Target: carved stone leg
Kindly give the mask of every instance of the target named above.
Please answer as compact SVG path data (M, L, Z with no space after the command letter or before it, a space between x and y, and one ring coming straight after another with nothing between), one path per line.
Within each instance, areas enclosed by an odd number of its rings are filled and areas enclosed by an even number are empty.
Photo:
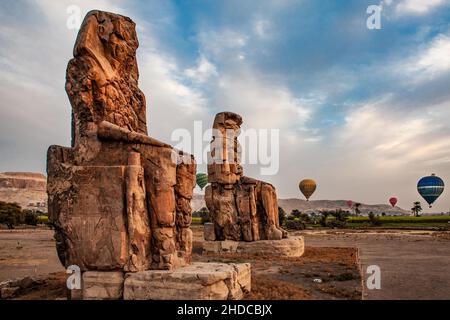
M126 178L126 192L128 227L128 232L129 240L128 245L130 258L128 264L124 270L133 272L147 270L150 264L150 245L151 239L149 222L147 213L145 188L144 179L144 170L141 165L140 154L132 151L129 155Z
M193 190L196 184L196 164L194 158L190 155L186 155L181 152L178 156L178 163L176 171L176 178L177 182L175 187L176 207L176 211L177 251L177 256L178 260L177 265L182 266L186 265L191 262L192 242L193 236L190 227L192 220L192 211L190 203L193 196Z
M244 241L254 241L255 239L254 235L253 220L256 213L256 208L254 204L254 195L252 198L253 190L253 186L249 185L240 185L236 190L236 200L237 208L239 212L239 219L241 227L242 233L242 237ZM251 209L255 209L254 211Z
M283 232L277 227L278 221L278 208L276 194L274 188L269 184L262 182L261 190L261 194L262 202L266 215L267 219L266 232L266 236L268 240L281 240L283 237Z
M141 146L145 175L145 182L152 234L152 269L171 269L174 267L176 247L175 220L176 201L174 187L176 184L176 165L171 158L171 150L167 148L148 146Z
M216 211L216 217L215 219L216 227L223 232L222 233L223 240L228 239L230 240L241 239L242 232L239 224L238 223L238 212L235 203L235 198L234 191L232 186L221 186L220 184L217 188L213 188L213 199L214 207Z

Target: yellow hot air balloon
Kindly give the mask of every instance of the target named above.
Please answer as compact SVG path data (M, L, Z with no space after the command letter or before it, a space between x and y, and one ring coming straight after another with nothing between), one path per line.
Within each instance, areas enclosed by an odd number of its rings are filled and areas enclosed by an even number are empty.
M306 180L302 180L299 184L299 188L302 193L309 202L309 199L315 191L317 186L315 181L311 179L304 179Z

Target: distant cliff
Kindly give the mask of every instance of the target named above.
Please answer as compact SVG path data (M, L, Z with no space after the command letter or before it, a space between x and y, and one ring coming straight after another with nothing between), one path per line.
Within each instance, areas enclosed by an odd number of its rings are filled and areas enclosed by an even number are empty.
M0 201L9 202L16 202L24 209L32 209L47 212L46 176L40 173L20 172L5 172L0 174Z
M306 213L313 212L317 212L323 210L333 210L340 209L345 210L352 211L347 205L347 200L319 200L307 201L299 199L279 199L279 206L283 208L286 213L290 213L292 210L297 209L302 212ZM378 204L370 205L366 204L362 204L359 208L362 214L367 214L370 212L381 215L383 212L387 215L408 215L411 213L399 207L393 207L387 204Z
M47 211L46 177L42 174L38 173L15 172L0 173L0 201L11 202L17 202L25 209L31 209ZM293 209L297 209L304 213L313 212L317 212L321 210L337 210L335 209L349 210L346 200L320 200L308 201L297 199L279 199L279 205L289 214ZM361 214L367 214L370 212L377 214L385 213L388 215L409 215L410 212L398 207L393 208L387 204L374 204L376 205L361 204L360 208ZM191 204L193 211L197 211L206 206L203 194L194 194Z

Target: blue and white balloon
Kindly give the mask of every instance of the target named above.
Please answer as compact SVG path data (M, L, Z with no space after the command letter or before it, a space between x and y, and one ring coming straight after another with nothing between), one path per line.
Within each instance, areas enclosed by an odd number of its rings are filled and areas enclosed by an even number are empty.
M440 178L433 174L431 176L427 176L420 179L418 183L417 188L419 193L427 202L431 208L433 203L437 200L444 190L444 181Z

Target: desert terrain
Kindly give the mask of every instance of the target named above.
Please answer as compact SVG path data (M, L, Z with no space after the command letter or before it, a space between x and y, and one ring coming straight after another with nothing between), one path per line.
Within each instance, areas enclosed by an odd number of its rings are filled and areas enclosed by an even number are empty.
M306 248L304 256L300 258L278 259L261 256L228 255L224 256L201 254L202 236L202 226L194 225L194 261L250 262L252 266L252 292L244 298L249 299L413 299L450 299L450 275L447 270L450 263L450 234L446 232L408 231L349 231L345 230L333 231L299 231L291 234L305 236ZM36 284L18 295L15 299L66 299L65 281L66 276L56 254L52 230L44 229L15 230L0 230L0 281L30 276L39 280ZM366 276L365 271L369 265L380 265L382 277L380 290L369 290L362 285Z

